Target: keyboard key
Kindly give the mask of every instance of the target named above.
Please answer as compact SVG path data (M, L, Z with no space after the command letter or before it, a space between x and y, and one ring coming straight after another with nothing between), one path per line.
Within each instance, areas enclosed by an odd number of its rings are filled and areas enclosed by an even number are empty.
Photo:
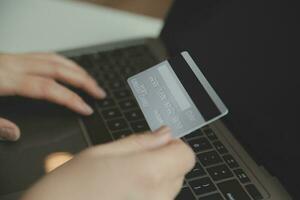
M216 187L215 186L212 182L209 177L204 177L206 178L202 178L191 181L189 183L195 193L195 194L200 195L211 192L216 191Z
M248 191L248 192L254 200L262 200L263 198L263 197L256 187L252 184L245 186L247 191Z
M124 59L124 56L122 57L121 58L122 54L120 54L120 59L116 60L115 61L116 66L120 69L122 69L122 68L127 66L130 65L130 61L125 57Z
M125 113L126 120L127 119L130 121L134 121L144 119L143 113L139 110L134 110L126 112Z
M98 61L101 61L103 63L110 63L109 56L110 58L111 51L101 51L103 52L98 52L98 56L97 54L98 58Z
M208 168L207 169L208 172L214 181L217 181L232 177L233 177L233 174L226 165L222 164L224 165L220 165Z
M109 73L113 71L112 68L111 63L109 63L109 61L105 59L103 61L102 59L104 58L101 58L101 60L99 59L96 61L94 65L98 67L99 71L101 71L101 74Z
M213 143L214 146L220 154L224 154L229 152L228 151L224 145L219 141L217 141Z
M204 132L207 137L212 141L219 139L217 137L211 128L204 128L203 132Z
M102 87L107 83L101 79L103 78L100 78L99 74L97 77L93 76L96 80L98 84L99 85L103 88L105 92L110 92L106 90Z
M132 66L136 66L135 69L138 69L144 67L144 68L147 67L153 66L153 62L150 61L150 63L148 59L144 57L145 58L139 57L134 58L136 59L131 60L131 64Z
M209 141L206 138L202 137L203 138L198 138L189 140L188 142L194 151L195 152L197 153L200 152L207 150L209 150L213 148Z
M87 70L91 69L93 66L91 63L90 58L90 56L88 55L82 55L77 59L77 63L81 66L85 68Z
M201 165L197 162L194 167L186 176L187 180L188 179L199 177L206 175L206 173Z
M126 77L130 76L131 75L137 71L132 67L125 66L127 67L122 67L120 70L122 75Z
M94 66L91 61L90 56L91 55L81 55L83 56L74 57L71 59L81 66L85 68L85 70L89 72L89 73L97 69L94 68Z
M93 67L98 69L99 72L100 70L102 74L105 71L107 71L107 63L103 63L100 59L98 55L99 54L92 54L91 56L90 54L91 60L91 64L92 62Z
M108 64L109 66L109 60L103 55L107 52L101 52L92 54L91 53L92 61L96 67L98 67L100 69L106 69L107 67Z
M238 163L237 162L233 157L234 156L232 156L228 154L229 155L224 155L223 158L226 163L227 163L230 168L235 168L239 167Z
M97 104L98 104L100 108L106 108L110 107L115 106L115 103L113 99L109 98L105 98L105 99L98 101L97 100Z
M132 99L125 99L127 100L120 101L119 104L122 110L133 109L131 108L136 108L138 107L136 101Z
M113 92L114 95L117 99L121 99L131 96L131 92L129 90L125 89L126 90L120 90Z
M128 47L126 48L127 52L126 53L131 56L134 57L134 56L136 57L148 55L150 54L144 54L150 51L149 50L147 46L141 45L136 45L134 46Z
M77 88L73 89L72 87L72 90L80 96L84 101L85 102L92 107L93 107L94 111L96 106L96 104L95 106L96 100L94 98L87 94L82 91L79 91Z
M198 198L198 200L224 200L224 199L221 195L217 193L218 194L213 194L203 197Z
M142 132L150 130L150 129L146 121L142 120L144 121L139 121L133 122L131 123L131 127L132 127L134 131L138 133L138 132Z
M217 184L218 187L223 194L227 200L233 200L231 199L240 200L251 200L251 199L248 195L244 190L238 181L234 179L235 180L231 180L227 181Z
M121 111L117 108L110 108L112 109L108 109L104 110L101 112L105 120L108 120L122 117Z
M128 127L127 122L123 119L117 119L113 120L107 121L107 124L110 130L113 131L118 131L124 129L128 129Z
M72 57L68 57L68 59L72 60L76 63L79 63L80 61L80 56L76 56Z
M191 191L188 187L186 187L182 188L182 189L175 199L176 200L196 200L196 199Z
M121 79L119 75L116 73L112 71L114 70L111 70L111 71L107 73L103 73L102 76L103 79L106 80L120 80Z
M189 139L200 136L203 136L203 134L201 130L199 129L197 130L196 130L189 134L183 137L188 140Z
M101 118L98 112L91 115L84 117L81 118L89 135L91 139L91 141L94 145L108 142L112 140L111 136L109 132L105 126L104 122Z
M128 136L132 134L132 133L133 132L128 129L120 131L116 132L113 132L112 134L115 140L116 139L120 139Z
M125 87L125 85L123 81L114 81L110 83L109 82L109 87L112 89L116 90L117 89L121 89Z
M209 152L208 152L197 154L197 156L200 161L200 163L204 165L204 166L208 166L220 163L222 162L222 160L219 155L218 155L216 151L211 151Z
M235 169L237 170L233 170L233 171L240 181L241 183L245 183L250 182L250 180L246 173L241 169Z

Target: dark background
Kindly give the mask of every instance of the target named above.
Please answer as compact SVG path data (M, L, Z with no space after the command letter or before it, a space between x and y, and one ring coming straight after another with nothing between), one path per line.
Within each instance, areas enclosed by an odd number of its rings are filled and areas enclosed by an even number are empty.
M260 164L265 166L271 173L279 178L289 192L299 199L298 181L300 177L299 166L300 151L299 144L300 135L299 126L300 97L299 88L300 84L299 75L300 71L298 58L299 52L299 22L298 17L299 3L288 0L247 0L243 1L237 0L177 0L175 8L169 17L173 22L167 25L161 36L167 44L173 55L177 55L180 51L188 50L198 63L205 64L201 69L228 107L230 113L226 120L228 125L235 135L247 148L250 153Z

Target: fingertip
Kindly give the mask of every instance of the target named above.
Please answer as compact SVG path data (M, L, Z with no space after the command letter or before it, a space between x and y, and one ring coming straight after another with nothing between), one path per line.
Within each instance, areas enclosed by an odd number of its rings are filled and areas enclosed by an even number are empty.
M0 127L0 138L1 140L12 141L17 141L20 137L20 131L18 127Z
M75 109L80 113L87 116L93 114L94 110L85 102L81 99L80 98L76 104L76 108Z
M21 132L19 128L19 127L16 126L15 129L15 138L14 136L13 141L15 141L19 140L20 136L21 136Z
M98 86L96 90L96 94L99 99L102 99L106 97L107 95L105 91L101 88Z
M20 130L18 126L12 122L6 119L0 118L0 136L1 140L16 141L20 138Z
M20 136L20 133L17 133L9 140L15 142L19 140Z
M83 105L81 109L82 109L82 113L85 115L89 115L93 114L94 110L88 105L87 104Z
M99 86L97 82L91 77L93 88L95 95L97 98L102 99L106 97L107 95L107 94L103 88Z

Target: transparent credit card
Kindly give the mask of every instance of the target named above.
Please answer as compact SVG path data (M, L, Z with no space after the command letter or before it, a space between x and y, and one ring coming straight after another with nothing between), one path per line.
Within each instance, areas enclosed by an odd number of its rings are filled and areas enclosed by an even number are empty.
M172 130L173 137L178 138L182 137L220 118L228 113L228 110L222 101L211 86L202 73L199 68L188 53L189 52L182 52L180 56L172 58L152 67L129 78L128 83L142 111L151 130L155 130L163 125L169 126Z

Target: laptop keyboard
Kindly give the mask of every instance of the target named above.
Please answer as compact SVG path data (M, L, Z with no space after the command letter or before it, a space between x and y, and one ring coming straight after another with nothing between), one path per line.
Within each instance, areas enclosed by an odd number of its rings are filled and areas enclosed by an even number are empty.
M92 115L88 117L83 117L82 120L91 138L93 144L103 143L122 138L127 136L133 133L137 133L149 130L149 128L138 105L131 92L127 83L127 78L151 66L157 64L157 61L148 48L143 45L102 52L98 52L70 58L86 69L98 82L104 88L107 93L107 98L103 100L96 100L82 93L83 98L93 107L96 112ZM176 200L187 200L191 199L204 200L230 200L234 199L239 200L259 200L263 199L261 194L244 171L215 134L212 129L207 126L201 129L197 130L182 139L191 146L197 156L197 162L194 168L186 176L184 185Z

